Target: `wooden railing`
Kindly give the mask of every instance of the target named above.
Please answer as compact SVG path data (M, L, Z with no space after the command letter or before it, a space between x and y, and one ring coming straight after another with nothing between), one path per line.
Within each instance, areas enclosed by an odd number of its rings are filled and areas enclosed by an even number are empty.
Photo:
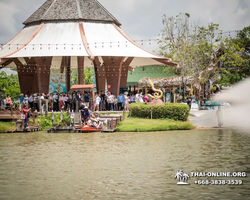
M0 115L13 116L20 116L21 114L20 110L18 109L20 108L13 108L13 105L12 105L8 107L4 107L6 108L4 110L0 110Z

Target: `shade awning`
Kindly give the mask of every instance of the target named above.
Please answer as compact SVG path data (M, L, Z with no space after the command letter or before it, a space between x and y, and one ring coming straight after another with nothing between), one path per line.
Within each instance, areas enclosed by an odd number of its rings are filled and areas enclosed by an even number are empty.
M72 85L70 89L70 91L85 90L93 90L95 86L96 85L91 84L89 85Z
M93 61L95 57L114 57L133 58L128 66L135 67L153 65L166 65L175 67L179 67L178 64L172 62L172 60L147 51L139 46L124 33L116 24L108 23L101 23L78 21L66 21L62 22L45 22L39 25L28 26L23 28L14 38L0 48L0 64L7 66L12 63L7 62L17 58L24 66L29 64L22 58L41 57L52 57L52 66L60 69L62 57L68 56L77 59L77 57L85 57L84 62L84 67L94 67ZM77 63L72 61L70 66L77 66Z

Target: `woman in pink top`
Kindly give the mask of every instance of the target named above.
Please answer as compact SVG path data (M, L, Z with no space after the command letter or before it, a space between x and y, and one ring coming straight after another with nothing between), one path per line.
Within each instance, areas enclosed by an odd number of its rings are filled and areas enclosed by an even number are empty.
M10 99L9 93L6 98L6 109L10 109L10 107L12 104L11 97Z
M148 101L148 96L146 95L145 94L144 99L145 103L149 102Z
M124 100L125 104L124 109L126 111L128 111L129 107L129 99L127 95L129 94L126 92L124 94Z
M23 110L23 115L25 115L25 121L24 126L25 128L29 128L27 124L28 120L28 113L31 109L32 108L27 109L27 107L24 103Z

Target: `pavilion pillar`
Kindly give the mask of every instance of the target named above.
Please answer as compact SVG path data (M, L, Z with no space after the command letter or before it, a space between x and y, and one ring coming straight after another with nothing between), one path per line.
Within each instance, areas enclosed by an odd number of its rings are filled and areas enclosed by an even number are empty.
M121 77L120 84L120 88L127 88L127 82L129 67L130 64L134 58L135 57L130 57L126 59L123 64L121 70Z
M25 94L30 93L36 93L38 92L37 81L37 73L36 64L34 60L34 59L25 58L27 65L23 65L17 58L14 58L13 60L17 67L17 71L19 80L20 88L21 92Z
M31 78L32 77L33 77L33 81L28 84L31 86L28 86L30 90L28 91L31 93L39 93L38 82L38 75L37 77L38 72L36 62L34 58L34 57L29 58L25 57L24 59L27 64L27 66L25 66L25 70L24 71L28 70L27 71L27 72Z
M101 64L98 57L95 57L93 62L94 62L95 75L96 79L96 85L97 93L100 93L101 91L105 92L106 75L105 68L101 66Z
M70 73L71 75L70 71L71 59L71 57L70 57L66 56L68 57L63 57L65 64L65 74L66 78L65 76L66 82L66 92L69 92L70 88Z
M109 88L109 91L113 93L113 94L117 96L119 93L120 89L121 75L122 77L121 69L123 65L124 57L111 57L105 56L107 57L102 57L102 58L104 62L105 69L107 81L107 84L111 86L111 88Z
M37 79L38 93L48 93L49 91L50 73L51 64L52 60L52 57L43 57L45 58L39 57L35 57L34 59L37 65L37 71L36 76L37 74Z
M77 57L78 65L78 84L80 85L84 84L84 57Z

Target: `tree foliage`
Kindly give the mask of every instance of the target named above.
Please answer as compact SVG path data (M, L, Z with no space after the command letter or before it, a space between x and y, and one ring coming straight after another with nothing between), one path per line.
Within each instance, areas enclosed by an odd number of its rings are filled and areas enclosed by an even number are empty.
M1 72L0 75L0 93L4 94L6 97L8 93L12 99L15 99L20 97L20 90L18 76L17 74L6 75L8 74L5 72Z
M84 84L93 84L94 73L94 69L92 68L84 68ZM71 72L72 76L71 79L73 84L78 84L78 76L77 76L72 73ZM77 71L76 73L78 73Z
M161 40L159 41L160 47L160 54L170 58L175 62L179 62L180 68L176 71L179 76L193 75L195 78L195 82L200 85L210 80L219 82L225 85L232 84L249 75L249 42L250 28L243 29L238 35L237 39L222 38L222 32L219 28L219 24L211 23L205 26L197 22L190 22L190 15L187 13L180 13L178 16L172 17L163 16L163 21L164 28L161 32Z

